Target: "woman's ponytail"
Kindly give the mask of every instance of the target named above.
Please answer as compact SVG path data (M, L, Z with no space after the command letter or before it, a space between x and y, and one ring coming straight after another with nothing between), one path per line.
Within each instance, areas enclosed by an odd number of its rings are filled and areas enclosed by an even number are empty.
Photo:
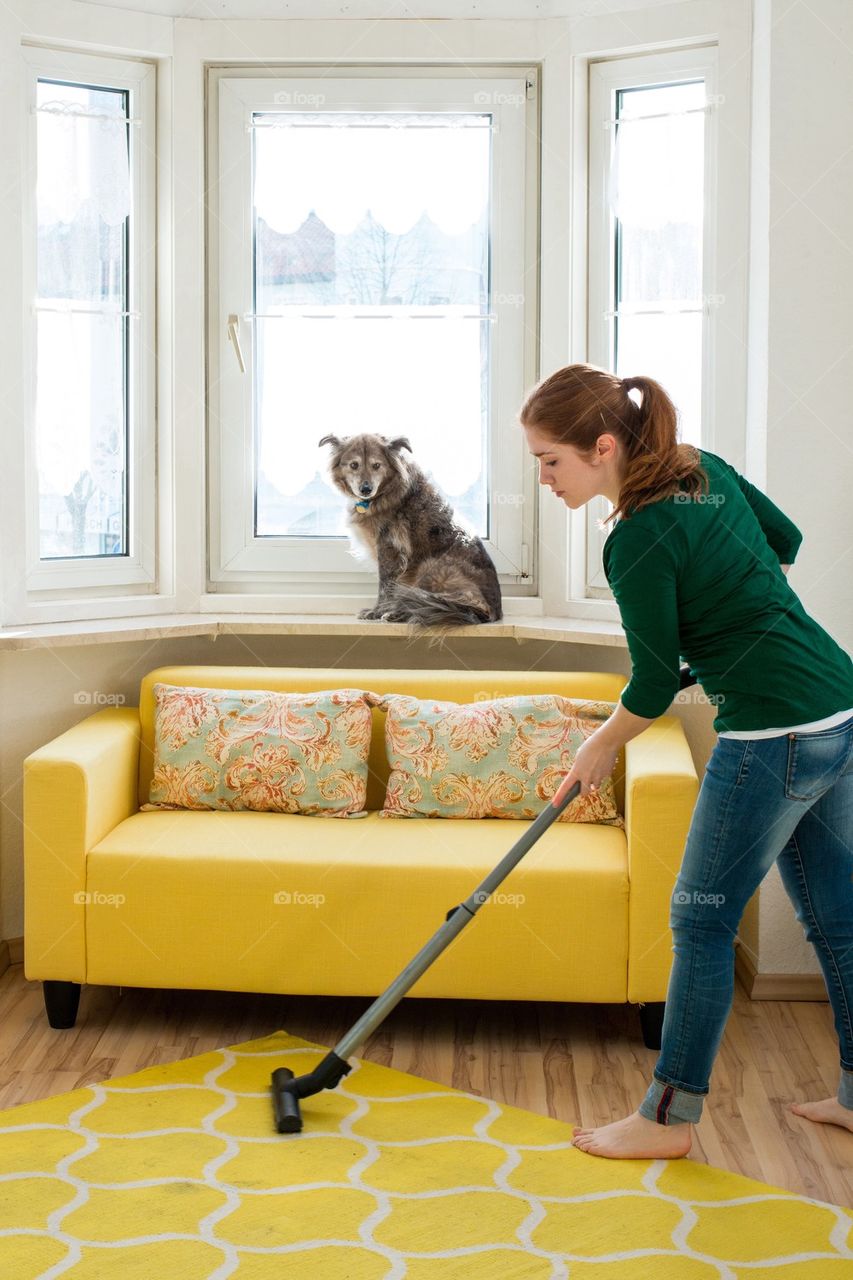
M677 442L677 409L662 385L651 377L639 375L621 379L621 388L629 407L626 414L632 428L625 443L628 463L617 507L608 519L621 515L628 516L642 507L678 491L693 495L708 488L708 478L701 466L696 447ZM641 397L639 403L630 395L631 391L639 392Z

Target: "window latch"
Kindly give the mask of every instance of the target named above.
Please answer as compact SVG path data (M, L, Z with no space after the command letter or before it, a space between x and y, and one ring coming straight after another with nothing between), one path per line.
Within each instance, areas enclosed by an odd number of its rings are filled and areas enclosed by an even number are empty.
M239 340L239 317L235 314L231 314L228 318L227 330L228 336L234 346L241 373L246 373L245 364Z

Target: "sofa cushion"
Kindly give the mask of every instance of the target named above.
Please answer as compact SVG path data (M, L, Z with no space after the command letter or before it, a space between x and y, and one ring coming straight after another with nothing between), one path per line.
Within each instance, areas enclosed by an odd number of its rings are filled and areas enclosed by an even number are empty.
M483 700L466 704L389 693L380 702L387 712L385 740L390 772L382 817L498 818L533 819L555 793L582 743L613 714L614 703L567 698L556 694L535 694ZM557 821L599 823L623 827L625 823L616 806L612 776L603 780L595 792L575 798Z
M365 814L368 754L376 696L357 689L327 690L309 693L284 693L267 690L226 690L158 683L155 687L155 761L148 803L143 808L247 810L339 817Z
M385 988L443 922L448 909L464 900L506 853L521 832L520 823L450 820L431 824L382 822L376 811L355 823L307 821L297 814L161 811L138 813L120 822L86 857L86 982L228 990L375 996ZM613 827L554 823L524 857L474 919L413 988L413 995L493 999L615 1001L626 1000L629 885L626 833Z

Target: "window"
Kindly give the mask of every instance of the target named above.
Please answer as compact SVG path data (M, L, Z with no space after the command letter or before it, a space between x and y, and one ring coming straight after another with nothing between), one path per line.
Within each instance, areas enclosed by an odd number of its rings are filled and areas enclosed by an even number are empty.
M591 64L590 71L590 258L589 343L591 363L614 370L621 377L643 374L656 378L670 394L679 412L679 440L699 445L707 438L703 425L710 417L710 366L713 312L717 299L709 284L713 275L714 141L714 51L702 49L690 53L678 52ZM597 524L612 508L605 498L590 505L587 542L587 595L610 598L600 561L605 534Z
M26 588L28 593L130 588L147 590L154 581L154 434L153 67L57 51L28 49L24 51L27 82L29 191L24 210L25 352L28 371L26 487Z
M536 194L533 72L471 76L370 71L355 79L351 67L345 75L271 77L213 73L218 119L211 122L211 146L219 176L211 233L216 274L211 286L211 512L210 577L213 590L293 589L333 598L371 590L373 575L348 552L345 502L328 479L322 436L372 432L409 437L415 459L428 470L462 519L484 539L505 583L529 584L531 529L524 524L535 488L515 415L535 371L525 364L526 326L534 323L536 299L524 295L524 271L536 225L528 206Z

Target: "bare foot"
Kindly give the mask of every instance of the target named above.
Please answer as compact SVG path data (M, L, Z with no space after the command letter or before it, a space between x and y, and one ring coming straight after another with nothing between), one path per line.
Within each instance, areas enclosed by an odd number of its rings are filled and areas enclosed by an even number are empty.
M788 1104L788 1110L813 1121L837 1124L853 1132L853 1110L843 1106L834 1096L820 1101Z
M573 1145L590 1154L614 1158L674 1158L686 1156L692 1146L692 1126L687 1123L663 1126L635 1112L627 1118L594 1128L573 1127Z

